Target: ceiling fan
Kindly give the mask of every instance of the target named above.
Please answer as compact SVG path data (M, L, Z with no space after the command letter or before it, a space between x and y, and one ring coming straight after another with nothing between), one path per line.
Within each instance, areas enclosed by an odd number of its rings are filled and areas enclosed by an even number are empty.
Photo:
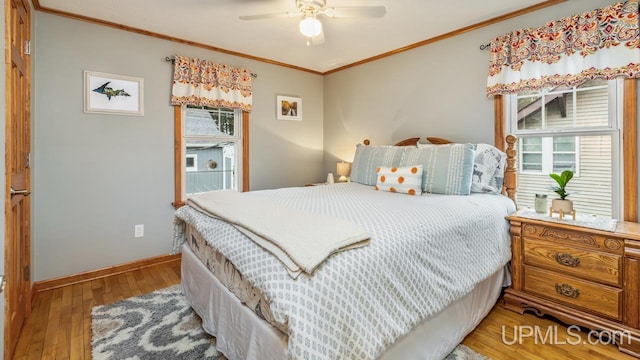
M383 17L386 13L386 8L383 6L352 6L330 7L326 7L326 0L295 0L295 4L298 9L296 12L284 12L243 16L239 16L240 20L255 20L285 17L302 17L299 26L300 31L307 39L308 46L312 43L319 44L324 42L324 36L322 28L322 24L318 18L321 15L336 18L376 18Z

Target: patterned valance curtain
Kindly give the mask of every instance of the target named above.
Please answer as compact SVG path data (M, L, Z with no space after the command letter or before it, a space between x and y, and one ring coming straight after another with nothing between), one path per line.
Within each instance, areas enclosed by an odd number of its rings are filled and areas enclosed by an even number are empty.
M638 15L638 0L630 0L596 10L550 22L536 29L521 29L496 38L491 42L491 56L487 86L487 96L519 92L563 85L570 86L578 85L590 79L610 79L618 77L634 78L639 77L640 49Z
M234 68L227 65L222 65L206 60L175 55L173 82L171 100L171 105L188 105L233 108L238 108L250 113L252 106L252 80L250 71L246 69Z

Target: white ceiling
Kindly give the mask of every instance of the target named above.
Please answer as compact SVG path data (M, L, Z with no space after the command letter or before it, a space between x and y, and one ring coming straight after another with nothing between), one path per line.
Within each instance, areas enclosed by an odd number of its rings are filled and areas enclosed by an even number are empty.
M375 19L334 18L321 17L326 40L324 44L307 46L305 37L300 34L298 28L299 18L281 18L247 21L241 21L237 16L296 11L295 0L80 0L39 0L39 4L43 10L49 9L120 24L139 29L291 65L323 73L350 64L516 11L546 1L542 0L376 0L327 0L327 7L377 5L385 5L387 12L383 18Z

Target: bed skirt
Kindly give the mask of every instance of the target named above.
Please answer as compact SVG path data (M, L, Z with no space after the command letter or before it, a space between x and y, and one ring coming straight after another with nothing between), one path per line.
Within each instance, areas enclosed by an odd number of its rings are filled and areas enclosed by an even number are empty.
M221 283L194 254L186 244L182 247L182 285L185 296L196 312L202 319L204 330L217 338L217 349L231 360L248 359L282 360L288 359L287 344L287 335L257 316L251 309L241 303L238 298ZM451 304L441 312L424 320L410 332L391 345L378 359L384 360L399 359L441 359L456 347L477 325L495 305L508 274L506 268L502 268L491 276L477 285L471 292Z

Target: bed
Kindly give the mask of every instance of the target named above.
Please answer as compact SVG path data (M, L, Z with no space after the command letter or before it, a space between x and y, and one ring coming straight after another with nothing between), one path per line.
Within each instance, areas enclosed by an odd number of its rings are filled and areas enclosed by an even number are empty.
M182 285L186 298L203 321L204 330L216 337L218 350L230 359L415 359L441 359L453 349L490 311L509 279L507 265L511 255L508 222L503 218L515 210L515 137L508 136L508 148L494 175L501 182L493 184L493 194L482 191L463 195L438 194L438 181L431 174L432 192L416 196L385 190L380 183L379 166L371 169L371 161L392 165L391 169L409 169L427 157L420 155L427 151L452 151L460 146L439 138L428 138L432 144L419 150L418 138L408 139L389 147L357 147L352 173L357 182L308 187L255 191L242 195L301 211L343 219L360 225L370 237L370 242L364 246L332 254L310 273L292 277L275 257L231 224L202 212L197 206L185 206L176 212L174 252L182 251ZM486 169L474 165L473 188ZM425 168L434 174L437 166L425 163ZM430 181L425 173L420 186ZM472 161L478 162L477 150Z

